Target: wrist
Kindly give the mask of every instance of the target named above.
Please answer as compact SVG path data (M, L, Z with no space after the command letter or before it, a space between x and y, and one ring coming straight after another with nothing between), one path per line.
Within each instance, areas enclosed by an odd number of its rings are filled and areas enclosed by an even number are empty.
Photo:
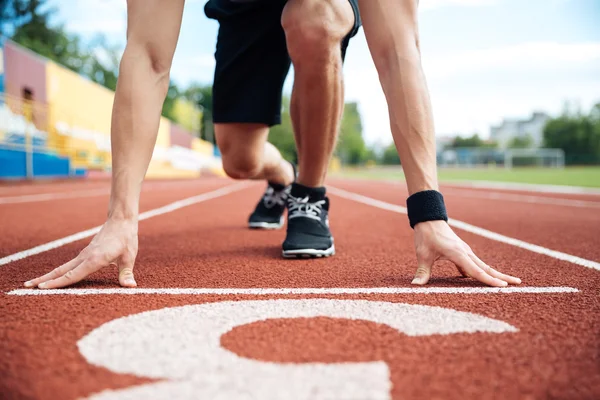
M126 213L119 211L113 211L109 210L108 214L107 219L114 222L131 223L137 223L138 221L138 214L132 213Z
M125 222L138 222L139 210L136 203L131 201L121 201L115 200L111 198L108 213L108 218L109 220Z
M416 228L414 227L423 222L436 221L448 221L447 213L443 197L441 193L435 190L426 190L412 194L407 200L407 211L411 228Z

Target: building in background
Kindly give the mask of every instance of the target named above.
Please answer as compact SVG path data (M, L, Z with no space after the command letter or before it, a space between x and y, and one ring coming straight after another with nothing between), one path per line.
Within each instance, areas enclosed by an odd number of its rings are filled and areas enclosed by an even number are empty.
M524 138L529 137L531 138L533 147L541 147L543 143L543 131L544 127L550 118L545 112L534 112L529 119L503 119L500 125L490 127L490 139L496 142L500 148L507 148L512 141L516 138Z

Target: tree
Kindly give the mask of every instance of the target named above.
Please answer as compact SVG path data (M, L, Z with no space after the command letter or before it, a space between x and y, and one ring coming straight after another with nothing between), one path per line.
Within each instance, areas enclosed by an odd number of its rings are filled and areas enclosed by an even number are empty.
M452 143L449 147L452 148L494 148L498 145L494 142L482 140L477 133L476 133L469 137L464 138L459 136L455 137Z
M340 126L340 131L338 143L336 147L335 154L341 159L343 163L354 165L360 164L365 162L370 154L365 144L362 134L363 132L361 116L358 108L358 104L354 102L345 103L344 111Z
M62 26L51 26L49 20L56 13L56 9L49 7L47 0L0 0L0 16L6 23L0 26L3 34L10 34L11 40L37 53L97 82L110 89L115 91L118 72L121 49L117 46L110 45L102 35L98 35L91 43L84 45L79 36L67 33Z
M182 93L185 98L202 108L201 127L200 137L203 139L215 144L214 127L212 117L213 104L212 87L211 85L201 85L197 83L193 83Z
M81 72L95 82L100 84L109 89L115 91L118 77L120 61L122 53L122 48L117 45L113 45L108 42L105 36L101 34L96 36L89 45L86 52L81 51L84 59L84 65Z
M385 165L400 165L401 163L398 152L394 143L392 143L386 147L384 151L381 159L381 163Z
M281 124L271 127L269 135L269 142L273 144L281 153L286 160L296 163L298 162L297 152L292 122L290 112L290 99L285 95L282 100L282 105Z
M172 114L174 107L175 101L180 95L180 91L176 84L172 81L170 81L168 90L162 109L162 115L167 118L172 120L175 119L173 113Z
M566 108L561 116L551 119L546 125L544 129L544 146L550 148L561 148L565 153L565 160L567 164L590 164L600 162L600 103L594 106L587 115L579 111L571 111Z

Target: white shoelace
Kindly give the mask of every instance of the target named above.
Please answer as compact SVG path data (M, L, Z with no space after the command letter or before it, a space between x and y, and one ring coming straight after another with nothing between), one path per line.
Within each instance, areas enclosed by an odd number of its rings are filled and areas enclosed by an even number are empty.
M263 197L263 201L266 208L270 209L276 205L284 206L286 200L288 196L289 188L279 191L274 190L270 185L266 191Z
M309 218L320 221L321 219L320 217L323 210L322 206L327 202L325 200L321 200L316 202L309 202L309 197L307 196L303 198L296 198L291 195L288 201L289 203L289 219L301 217Z

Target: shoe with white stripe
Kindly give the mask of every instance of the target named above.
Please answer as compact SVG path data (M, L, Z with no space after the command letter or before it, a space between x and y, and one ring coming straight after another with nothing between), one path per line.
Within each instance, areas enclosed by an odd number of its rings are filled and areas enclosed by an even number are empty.
M285 187L281 185L269 184L263 196L257 205L253 213L250 215L248 224L250 228L257 229L280 229L284 224L284 218L283 214L286 207L286 201L289 195L290 186Z
M328 218L329 206L329 199L324 196L319 200L312 198L308 195L301 197L295 197L290 194L287 199L288 217L287 235L282 247L283 247L282 255L286 258L304 258L327 257L334 255L335 253L334 241L330 231Z

